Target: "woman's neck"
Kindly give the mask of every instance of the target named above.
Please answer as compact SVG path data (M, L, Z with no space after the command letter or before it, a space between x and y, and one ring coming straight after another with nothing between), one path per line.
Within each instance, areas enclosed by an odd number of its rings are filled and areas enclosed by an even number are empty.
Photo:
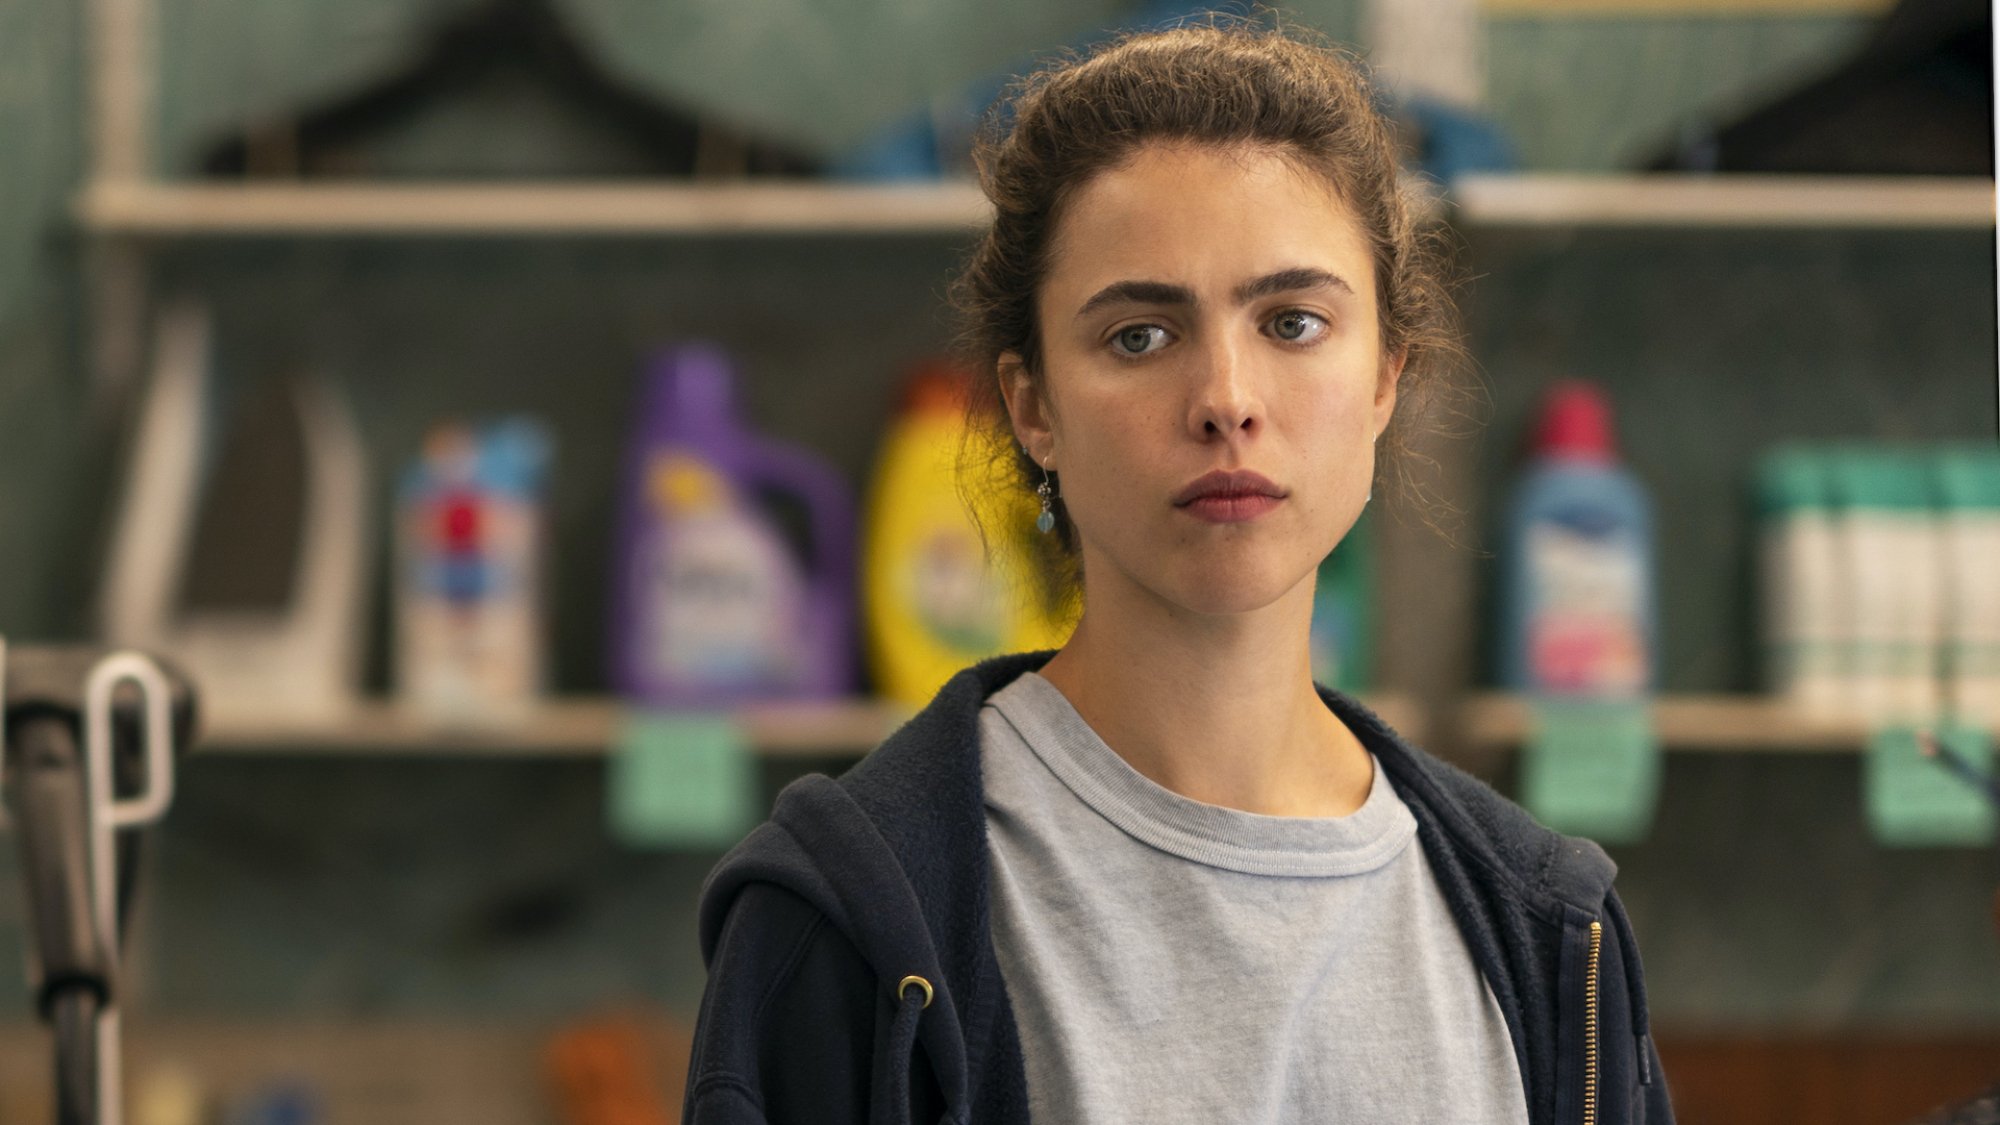
M1314 583L1312 576L1263 610L1226 617L1193 615L1168 606L1135 585L1108 582L1089 590L1085 610L1068 644L1040 670L1102 739L1133 768L1157 784L1193 800L1262 815L1329 817L1349 815L1365 801L1373 776L1372 760L1356 737L1322 701L1313 686L1308 643Z

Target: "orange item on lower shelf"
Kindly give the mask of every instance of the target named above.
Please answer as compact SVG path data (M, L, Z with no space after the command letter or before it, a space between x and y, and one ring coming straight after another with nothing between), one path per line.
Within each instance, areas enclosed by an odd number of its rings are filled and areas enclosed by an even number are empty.
M679 1125L679 1108L671 1103L659 1080L662 1061L659 1041L638 1017L620 1014L575 1024L553 1035L545 1051L545 1061L561 1125Z

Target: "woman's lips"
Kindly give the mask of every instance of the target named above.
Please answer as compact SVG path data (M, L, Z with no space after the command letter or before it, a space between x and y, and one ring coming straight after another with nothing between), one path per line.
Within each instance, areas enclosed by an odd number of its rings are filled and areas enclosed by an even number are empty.
M1260 517L1283 502L1284 498L1256 492L1213 493L1199 497L1178 508L1207 522L1220 523L1244 522Z

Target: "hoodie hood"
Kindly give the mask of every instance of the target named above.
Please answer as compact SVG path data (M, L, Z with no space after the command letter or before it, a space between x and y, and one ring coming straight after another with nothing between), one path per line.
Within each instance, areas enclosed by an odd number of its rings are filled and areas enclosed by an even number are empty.
M975 1083L964 1047L968 1036L982 1037L1003 1009L1002 986L987 950L990 928L985 865L963 863L968 845L985 854L985 822L978 749L978 715L986 697L1027 669L1041 667L1054 651L1003 656L958 672L919 713L837 781L817 774L792 783L779 797L771 818L728 854L704 883L698 918L704 963L712 962L725 919L738 891L751 882L770 882L804 898L850 939L876 972L885 995L895 997L905 976L922 976L935 992L919 1028L918 1041L930 1059L949 1107L965 1107Z

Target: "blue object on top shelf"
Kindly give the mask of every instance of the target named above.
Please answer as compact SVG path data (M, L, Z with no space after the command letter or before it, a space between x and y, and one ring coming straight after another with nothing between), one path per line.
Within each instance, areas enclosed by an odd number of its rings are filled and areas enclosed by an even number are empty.
M830 162L829 173L836 178L887 181L934 180L969 170L971 141L983 112L999 98L1007 81L997 75L974 84L957 93L936 100L931 106L899 121Z
M1515 171L1520 165L1513 143L1495 121L1483 115L1431 99L1416 97L1402 101L1399 114L1418 132L1418 168L1440 182L1449 183L1466 174Z

